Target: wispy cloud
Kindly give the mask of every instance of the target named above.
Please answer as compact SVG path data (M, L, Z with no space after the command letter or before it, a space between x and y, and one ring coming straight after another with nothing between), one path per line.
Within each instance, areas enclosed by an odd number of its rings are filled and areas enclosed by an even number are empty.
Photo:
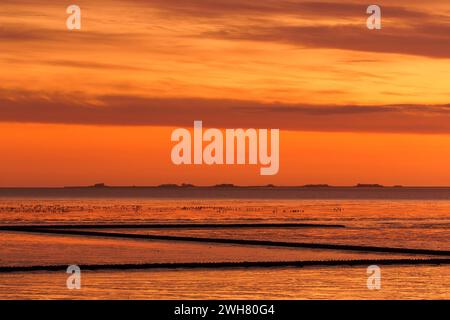
M285 14L302 18L308 18L315 17L340 19L355 18L361 18L365 13L368 4L360 1L329 1L273 0L258 1L250 0L230 0L226 1L220 0L187 0L183 1L173 0L134 0L134 2L142 4L178 15L211 18L219 17L240 16L252 16L263 15L267 16ZM426 11L420 11L409 7L411 1L396 1L396 5L386 1L382 4L384 13L389 17L403 19L422 18L445 17L444 15L438 14L431 14Z
M0 122L21 122L108 125L147 125L170 126L191 126L194 120L203 120L205 125L217 127L275 127L288 130L327 131L432 133L450 133L450 104L438 105L312 105L273 103L263 103L256 101L249 101L217 99L183 98L158 98L131 96L103 96L87 98L82 95L41 94L17 91L3 91L0 101Z
M254 1L250 0L183 0L133 0L134 5L139 5L144 9L140 14L139 19L153 19L156 11L162 12L160 18L182 16L186 19L190 17L203 20L202 25L210 23L206 32L201 32L199 27L189 31L189 36L195 38L212 37L216 39L235 40L247 40L284 43L310 48L326 48L370 52L394 53L441 58L450 58L450 15L440 11L421 10L407 6L407 2L400 1L398 5L383 4L383 27L381 31L369 33L365 25L367 5L349 0L342 2L325 1L277 0ZM57 29L43 29L33 25L3 24L0 28L0 40L21 42L32 41L61 41L65 32L62 22ZM89 30L71 35L70 39L72 43L91 43L120 44L141 41L150 34L145 28L125 33L104 32ZM102 3L111 5L123 2L116 0L99 0ZM179 36L187 36L186 30L182 30ZM26 1L29 6L40 1ZM220 18L220 24L213 21ZM92 9L89 13L95 18Z
M441 58L450 58L450 24L437 24L433 23L428 25L418 25L400 28L394 26L386 27L381 31L368 34L367 30L364 25L358 25L350 24L346 25L298 26L288 26L282 25L266 27L256 26L245 28L224 29L220 31L204 33L208 36L221 39L240 40L245 40L286 43L303 47L341 49L346 50L413 55Z

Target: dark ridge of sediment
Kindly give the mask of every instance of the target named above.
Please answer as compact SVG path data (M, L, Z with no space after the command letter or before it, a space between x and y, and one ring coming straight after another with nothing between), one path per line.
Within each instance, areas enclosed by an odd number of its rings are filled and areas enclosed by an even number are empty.
M178 236L138 234L98 232L96 231L84 231L74 230L35 228L32 229L23 228L14 230L14 231L51 234L86 236L116 238L130 239L174 241L208 243L229 244L257 246L287 247L292 248L325 249L331 250L354 251L386 253L409 254L430 255L439 256L450 256L450 251L446 250L421 249L409 248L385 247L337 244L313 243L305 243L287 242L264 240L257 240L235 239Z
M333 224L320 224L298 223L205 223L173 223L175 224L167 223L165 224L105 224L95 225L91 224L69 225L20 225L0 226L0 230L11 230L27 228L28 229L42 228L61 229L205 229L228 228L345 228L345 225Z
M115 270L164 269L207 269L230 268L264 268L297 267L322 267L345 266L359 266L382 265L386 266L401 265L446 265L450 264L450 259L360 259L358 260L321 260L299 261L271 261L241 262L201 262L179 263L153 263L131 264L96 264L78 265L81 271ZM0 267L0 273L23 272L46 271L66 271L69 265L35 265L33 266L6 266Z

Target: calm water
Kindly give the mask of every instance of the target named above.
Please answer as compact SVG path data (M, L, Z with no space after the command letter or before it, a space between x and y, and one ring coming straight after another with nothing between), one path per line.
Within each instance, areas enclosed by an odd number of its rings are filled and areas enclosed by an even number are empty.
M403 266L401 267L382 267L382 290L368 290L366 285L367 277L365 268L306 268L302 269L290 268L223 270L135 271L83 272L82 277L81 290L67 290L66 285L66 273L16 273L2 275L0 279L0 290L4 299L24 298L29 299L198 299L432 299L448 299L450 295L450 267L428 266L420 267Z
M107 232L135 233L281 241L363 245L450 250L450 200L402 200L398 199L344 200L244 200L210 199L206 200L176 199L37 199L2 198L0 202L0 224L5 225L126 223L131 224L154 223L260 223L269 222L341 224L347 227L339 229L310 228L250 229L185 229L181 230L133 229L101 230ZM382 290L370 291L366 286L367 275L365 267L288 268L220 270L170 270L82 272L82 291L67 290L65 283L67 275L63 272L44 272L0 273L0 298L109 298L168 299L175 298L192 299L225 298L298 299L321 298L392 298L396 299L423 298L450 298L450 266L382 266ZM0 266L15 266L87 264L107 263L112 264L135 263L316 260L418 258L422 256L331 250L293 249L272 247L107 238L12 232L0 232Z

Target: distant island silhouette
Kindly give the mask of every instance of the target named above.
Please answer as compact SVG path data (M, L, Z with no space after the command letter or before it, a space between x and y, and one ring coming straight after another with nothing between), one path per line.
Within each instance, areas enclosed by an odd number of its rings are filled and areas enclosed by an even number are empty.
M187 183L177 184L171 183L149 186L111 186L104 183L95 183L94 185L86 186L64 186L64 188L284 188L282 189L289 188L398 188L405 187L401 185L386 186L379 184L373 184L359 183L355 185L351 186L335 186L327 184L309 184L294 186L279 186L271 184L263 185L237 185L229 183L224 183L206 186L198 186L193 184Z

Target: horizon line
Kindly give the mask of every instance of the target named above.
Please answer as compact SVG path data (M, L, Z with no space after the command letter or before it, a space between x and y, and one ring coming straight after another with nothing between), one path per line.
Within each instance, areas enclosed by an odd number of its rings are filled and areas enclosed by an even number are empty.
M403 184L386 185L374 183L359 183L352 185L341 185L319 184L288 185L276 185L272 184L254 185L241 185L229 183L222 183L210 185L198 185L187 183L175 184L177 183L168 183L156 185L107 185L103 183L99 183L92 185L82 185L50 186L0 186L0 189L85 189L130 188L271 188L275 189L280 188L450 188L450 185L446 186L426 185L401 185Z

